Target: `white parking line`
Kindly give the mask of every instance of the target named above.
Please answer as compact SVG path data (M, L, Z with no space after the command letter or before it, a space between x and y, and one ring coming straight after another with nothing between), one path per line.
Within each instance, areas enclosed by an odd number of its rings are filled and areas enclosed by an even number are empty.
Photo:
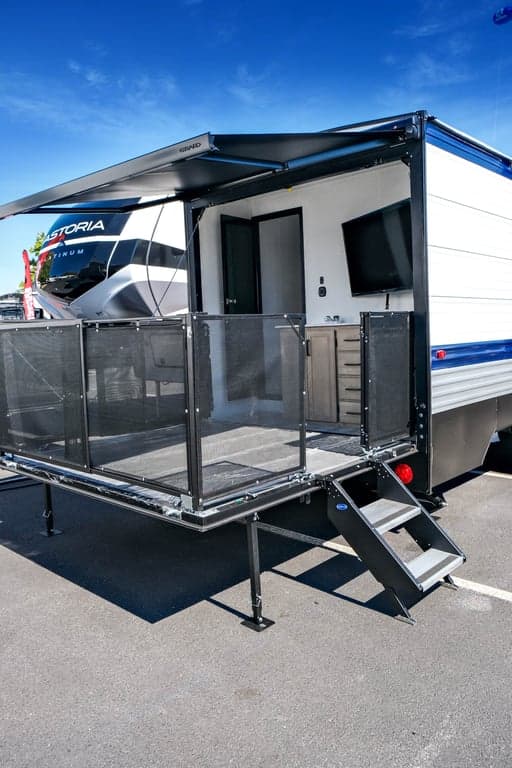
M453 576L453 581L458 587L501 600L507 602L512 603L512 592L487 585ZM349 547L333 541L327 542L328 546L327 548L350 556L357 557L355 551Z
M456 577L452 577L455 584L460 587L481 594L508 602L512 604L512 592L500 589L486 585Z

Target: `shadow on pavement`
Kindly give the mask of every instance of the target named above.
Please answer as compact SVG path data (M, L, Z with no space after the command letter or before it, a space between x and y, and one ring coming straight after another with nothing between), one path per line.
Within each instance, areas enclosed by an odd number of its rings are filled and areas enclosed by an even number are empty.
M103 503L63 491L54 490L55 525L64 531L64 535L48 539L39 535L42 528L42 486L26 484L0 493L0 544L7 548L150 623L157 622L205 599L245 619L241 612L215 597L221 592L249 578L244 525L231 524L205 534L200 534ZM335 591L367 570L356 558L341 554L333 556L295 578L285 573L281 566L287 561L310 549L309 545L260 532L261 571L271 571L341 598L380 612L389 613L386 601L379 600L379 594L364 604ZM317 493L309 505L294 502L261 516L268 522L320 537L329 538L337 535L324 514L321 493ZM247 584L247 610L250 610L249 588Z

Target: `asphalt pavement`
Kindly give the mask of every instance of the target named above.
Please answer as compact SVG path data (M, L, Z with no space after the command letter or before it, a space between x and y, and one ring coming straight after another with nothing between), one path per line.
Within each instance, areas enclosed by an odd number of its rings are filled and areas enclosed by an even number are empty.
M49 539L41 537L42 486L25 483L0 489L0 768L153 768L214 768L228 766L287 768L509 768L512 764L512 557L512 475L470 475L446 492L449 503L439 520L466 553L469 561L455 574L467 584L457 592L438 587L414 607L415 627L396 621L378 585L358 560L260 532L264 614L277 623L259 635L240 624L250 604L244 527L235 524L201 535L65 492L54 492L56 524L65 534ZM310 505L291 504L266 516L266 520L317 535L334 535L321 511L321 498Z

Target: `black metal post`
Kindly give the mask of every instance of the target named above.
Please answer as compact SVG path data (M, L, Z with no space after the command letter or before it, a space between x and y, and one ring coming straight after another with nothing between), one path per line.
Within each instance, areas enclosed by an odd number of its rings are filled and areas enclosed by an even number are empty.
M425 493L430 493L432 480L431 387L430 334L429 313L430 307L428 281L427 220L426 204L427 198L426 175L426 146L425 129L426 117L423 113L418 124L420 128L420 139L412 145L410 152L411 208L414 310L413 339L415 401L416 411L415 426L419 455L415 467L414 488Z
M245 620L241 623L245 626L256 631L260 632L273 625L274 622L262 616L262 607L261 582L259 552L258 529L257 527L258 517L256 513L250 517L246 519L246 524L250 577L252 612L252 617Z
M196 324L197 316L188 313L183 327L185 338L185 358L186 372L185 379L187 410L186 416L187 442L188 480L190 498L193 512L202 508L202 475L201 443L199 431L199 404L197 394L197 386L198 378L195 361Z
M45 530L41 531L41 535L48 537L61 534L61 530L54 528L54 523L51 486L47 483L43 483L44 499L44 503L43 518L45 522Z

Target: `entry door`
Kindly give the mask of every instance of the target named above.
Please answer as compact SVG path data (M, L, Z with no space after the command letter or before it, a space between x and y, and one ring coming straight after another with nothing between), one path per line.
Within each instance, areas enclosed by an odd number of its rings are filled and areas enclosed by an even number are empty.
M257 241L255 224L250 220L222 215L221 220L222 254L224 285L224 312L229 315L252 315L261 313ZM262 325L258 318L234 319L230 322L226 322L224 340L225 344L226 378L225 382L228 400L233 400L260 397L264 388L264 369L263 334Z
M224 314L256 314L262 311L259 296L259 277L256 228L254 223L250 220L228 216L221 216L222 259L223 265L224 291Z
M368 312L362 314L361 375L362 410L361 443L367 449L385 446L398 441L410 439L413 433L413 420L412 335L411 330L412 312Z

